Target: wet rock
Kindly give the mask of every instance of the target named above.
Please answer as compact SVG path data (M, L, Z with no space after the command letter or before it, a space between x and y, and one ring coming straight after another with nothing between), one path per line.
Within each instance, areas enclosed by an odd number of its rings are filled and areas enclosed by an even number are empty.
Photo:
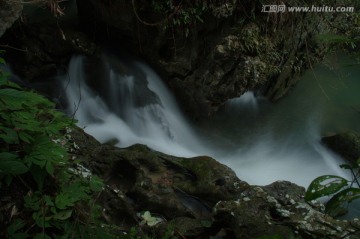
M70 59L74 54L87 55L98 57L100 56L99 49L85 34L75 29L67 28L62 28L54 23L32 23L18 23L11 28L0 40L1 44L12 46L6 50L5 58L7 62L11 67L14 73L26 81L32 83L46 83L59 73L65 73ZM51 81L52 87L56 88L55 83Z
M115 190L123 193L124 197L132 202L134 210L139 211L148 211L159 214L168 219L175 217L187 217L199 219L212 219L212 207L221 199L233 199L249 186L248 184L238 179L233 171L229 168L208 157L187 158L183 158L166 155L152 150L142 145L135 145L125 149L120 149L108 144L101 145L94 140L91 136L87 136L82 130L78 129L73 131L72 141L78 142L78 149L74 153L77 159L83 161L86 167L91 169L96 174L101 175L112 190Z
M257 238L265 235L270 236L277 236L282 238L357 238L360 236L359 221L344 221L336 220L316 210L301 199L304 193L300 186L288 182L278 181L267 187L260 187L254 186L243 192L242 196L236 200L230 201L220 201L215 207L216 214L215 218L224 222L228 222L237 238Z
M107 184L98 201L103 208L103 217L110 223L114 223L125 230L137 225L143 229L163 235L171 230L180 237L191 238L259 238L263 236L276 236L282 238L345 238L354 239L360 237L360 220L337 220L323 213L321 205L309 204L304 201L305 189L290 182L278 181L266 186L251 186L237 178L232 170L209 157L182 158L163 154L150 149L143 145L136 145L126 148L117 148L109 144L100 144L92 137L87 135L80 129L74 129L68 138L72 156L81 161L84 166L103 178ZM147 225L138 215L145 215L145 213L157 218L160 222L152 226Z
M295 76L322 57L322 47L314 40L314 36L327 29L327 25L320 22L312 15L293 14L289 13L269 14L261 12L263 1L219 1L206 4L205 12L202 16L203 22L198 21L190 26L165 27L169 22L165 16L161 19L160 14L153 10L154 6L145 0L129 1L122 0L110 2L95 0L77 0L79 15L84 27L92 34L96 32L100 38L107 37L113 41L119 42L128 49L143 56L160 74L174 92L184 110L193 118L205 117L215 112L229 99L240 96L247 91L256 91L274 100L281 98L299 80ZM292 0L286 3L291 6L300 4L297 0ZM293 26L305 26L301 31ZM186 28L188 33L184 34Z
M350 132L346 133L337 134L332 136L324 137L322 139L322 143L324 144L330 149L336 153L341 156L352 164L356 164L357 161L360 157L360 135L356 133Z
M204 222L203 224L201 220L185 217L178 217L168 222L168 225L172 225L173 227L178 233L186 238L191 238L198 237L205 233L206 231L206 227L204 227Z

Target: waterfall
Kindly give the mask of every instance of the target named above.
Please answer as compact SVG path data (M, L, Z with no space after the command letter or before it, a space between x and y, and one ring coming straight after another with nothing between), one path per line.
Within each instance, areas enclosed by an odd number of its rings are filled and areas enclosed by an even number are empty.
M104 59L103 74L100 74L101 79L97 79L96 86L91 87L89 82L93 81L92 76L88 76L85 71L85 58L78 56L72 58L69 67L68 77L62 79L68 101L68 113L73 114L78 121L79 126L84 128L86 132L92 135L101 142L115 142L118 147L126 147L138 143L147 145L156 150L173 155L189 157L198 155L202 147L184 118L181 114L174 99L154 71L142 63L133 62L134 69L127 69L125 73L117 71L116 66L112 66L106 58Z
M325 174L333 174L345 176L338 166L343 160L335 155L320 144L320 127L317 122L321 119L322 112L313 101L305 102L307 97L285 100L277 105L272 104L266 100L257 98L252 92L248 92L236 99L230 100L219 114L212 119L195 127L190 125L181 113L174 98L156 73L146 65L137 61L120 64L115 60L104 57L101 64L91 64L83 57L77 56L72 59L69 66L68 76L64 76L62 80L66 93L68 103L67 108L69 115L73 114L78 121L78 125L101 142L111 142L120 147L126 147L136 143L145 144L154 149L172 155L188 157L200 155L209 155L232 168L240 178L252 184L265 185L277 180L288 180L306 187L317 176ZM303 105L309 104L304 109L295 102L302 101Z

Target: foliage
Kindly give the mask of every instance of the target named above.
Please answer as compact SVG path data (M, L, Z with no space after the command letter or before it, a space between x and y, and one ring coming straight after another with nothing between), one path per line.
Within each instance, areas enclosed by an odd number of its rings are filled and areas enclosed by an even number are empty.
M356 9L360 8L360 3L355 3L352 1L343 0L343 6L350 6L354 7L355 12L349 13L345 13L334 15L329 14L325 15L323 19L330 27L330 32L321 34L317 37L319 41L331 46L330 50L335 50L339 48L339 47L352 50L359 46L360 38L360 30L358 26L360 25L360 13L356 12Z
M282 239L285 237L283 237L279 235L266 235L264 236L258 237L255 239ZM296 236L295 236L292 234L289 235L285 238L290 239L292 239L301 238Z
M0 200L11 209L10 217L0 216L0 224L8 225L6 232L0 232L1 238L5 237L13 239L28 238L117 238L111 235L110 230L101 227L100 216L100 208L95 205L95 196L102 190L103 184L99 178L91 175L84 176L78 168L78 162L69 160L66 147L69 135L67 133L73 125L72 121L54 108L54 104L36 93L31 91L27 91L7 80L8 75L0 69ZM0 57L0 64L4 64L4 60ZM8 213L1 210L2 214Z
M170 29L183 32L186 37L189 35L191 26L192 26L199 22L203 23L203 16L207 9L207 2L203 1L194 1L188 4L187 1L166 1L152 0L151 5L154 10L157 14L161 14L166 20L163 25L165 29Z
M360 199L360 185L359 181L360 177L360 158L355 165L350 165L346 164L339 166L350 171L352 176L352 180L348 180L342 177L333 175L327 175L321 176L313 180L308 188L306 192L305 199L307 201L309 201L328 196L330 199L326 204L325 211L329 214L333 216L337 216L346 210L346 205L356 199Z
M282 237L277 235L273 235L275 236L263 236L256 238L259 239L282 239Z

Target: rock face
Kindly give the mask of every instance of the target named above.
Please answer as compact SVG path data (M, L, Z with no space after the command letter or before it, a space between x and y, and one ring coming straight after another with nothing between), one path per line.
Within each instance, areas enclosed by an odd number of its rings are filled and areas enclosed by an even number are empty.
M142 230L154 232L161 236L170 227L178 238L259 238L265 236L276 236L282 238L360 238L360 224L359 220L347 221L336 220L322 213L321 206L313 206L303 201L305 189L289 182L281 181L262 187L249 185L237 178L233 171L229 168L208 157L182 158L166 155L152 150L142 145L135 145L125 149L116 148L108 144L102 145L79 129L73 132L72 137L73 143L78 147L71 153L94 173L103 177L107 185L101 194L98 202L103 206L104 210L103 216L109 223L113 223L125 230L137 225L141 225ZM156 223L152 224L144 218L146 213L157 219Z
M0 37L2 36L7 29L11 27L14 22L19 18L23 9L22 1L18 0L0 0Z
M91 0L77 0L78 13L82 24L78 27L76 17L63 23L60 17L59 22L47 11L50 20L43 20L31 25L26 21L17 24L1 38L0 44L12 46L6 51L6 59L19 76L30 81L48 78L67 65L71 54L98 54L93 43L81 31L85 29L91 39L100 39L113 45L112 50L116 47L129 50L140 55L153 67L157 70L172 90L188 116L194 119L207 116L215 112L229 99L240 96L247 91L254 91L274 100L281 98L297 81L297 75L321 57L321 48L313 39L318 32L326 31L327 27L317 18L322 14L279 13L273 14L262 12L263 2L259 0L253 1L249 0L243 1L236 0L226 1L204 1L205 8L185 8L181 11L181 4L172 11L162 15L150 1L142 0L125 0L113 1ZM288 6L297 4L298 0L287 1Z
M78 0L78 8L80 19L91 34L109 38L146 58L149 63L157 69L174 92L190 116L195 118L208 115L214 112L227 100L239 96L245 92L252 90L265 95L275 100L283 96L297 80L294 76L314 62L321 55L319 51L320 47L314 42L313 35L327 28L313 15L307 14L277 13L271 14L262 12L263 2L249 0L215 1L206 5L206 10L201 16L203 22L200 21L175 25L171 22L178 19L176 14L181 10L182 4L174 14L162 15L155 12L155 8L149 1L141 0L132 1L122 0L109 2L98 0ZM285 3L290 6L299 5L298 1L292 0Z
M345 133L337 134L332 136L324 137L322 138L322 142L329 148L338 154L351 163L356 163L357 161L360 157L360 135L356 133L348 132L349 133Z
M8 33L1 39L4 43L11 42L11 46L19 50L7 49L6 54L6 60L12 67L16 74L20 76L24 80L31 82L38 82L55 76L62 71L66 71L70 59L74 54L93 55L99 55L98 48L94 43L90 41L86 35L73 29L65 28L61 29L52 25L42 24L44 25L34 24L25 25L18 27L14 27L13 31Z

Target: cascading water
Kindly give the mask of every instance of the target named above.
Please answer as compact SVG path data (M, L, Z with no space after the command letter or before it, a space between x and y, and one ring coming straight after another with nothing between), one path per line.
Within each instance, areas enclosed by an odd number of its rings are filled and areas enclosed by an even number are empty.
M188 157L199 155L210 155L233 169L240 178L252 184L265 185L277 180L288 180L306 187L317 175L330 174L344 175L338 166L343 161L320 144L321 127L319 123L324 114L320 103L305 95L306 90L301 89L302 95L289 96L286 100L274 105L263 99L256 98L250 91L239 98L229 101L221 112L211 120L202 123L197 130L198 134L189 126L179 110L174 99L155 73L149 67L135 61L126 69L119 70L114 61L105 58L99 79L93 79L87 72L85 58L81 57L74 57L71 61L69 68L69 77L64 77L63 81L67 96L69 113L74 114L85 131L94 136L101 142L117 142L117 146L124 147L137 143L145 144L152 148L169 154Z
M239 178L244 179L253 184L264 185L277 180L288 180L296 183L300 185L307 186L315 178L320 175L329 174L341 175L347 177L339 167L339 164L343 163L342 159L325 148L320 142L320 133L317 121L317 114L309 112L301 118L297 118L297 108L295 107L292 113L290 108L285 112L277 112L276 106L274 106L264 99L256 99L253 95L250 101L248 93L235 101L231 101L219 115L211 122L207 122L202 128L208 129L211 128L216 129L218 124L224 124L220 132L212 132L206 129L207 138L212 139L209 143L215 145L211 148L219 148L213 155L236 171ZM226 140L228 142L225 147L223 142ZM295 102L287 101L290 104ZM220 146L218 142L222 142Z
M202 147L179 111L173 98L166 89L156 74L148 67L140 63L135 62L133 72L128 68L129 73L118 73L114 67L105 61L104 74L102 74L97 87L102 89L97 91L90 87L87 81L87 76L84 70L84 63L85 59L82 57L74 57L70 63L68 77L64 77L63 82L66 89L66 93L69 104L68 110L71 115L73 112L81 127L84 127L86 132L92 135L102 142L115 141L119 147L126 147L136 143L145 144L154 149L174 155L190 157L198 155ZM101 95L99 92L105 90L105 94ZM101 83L106 86L100 86Z

